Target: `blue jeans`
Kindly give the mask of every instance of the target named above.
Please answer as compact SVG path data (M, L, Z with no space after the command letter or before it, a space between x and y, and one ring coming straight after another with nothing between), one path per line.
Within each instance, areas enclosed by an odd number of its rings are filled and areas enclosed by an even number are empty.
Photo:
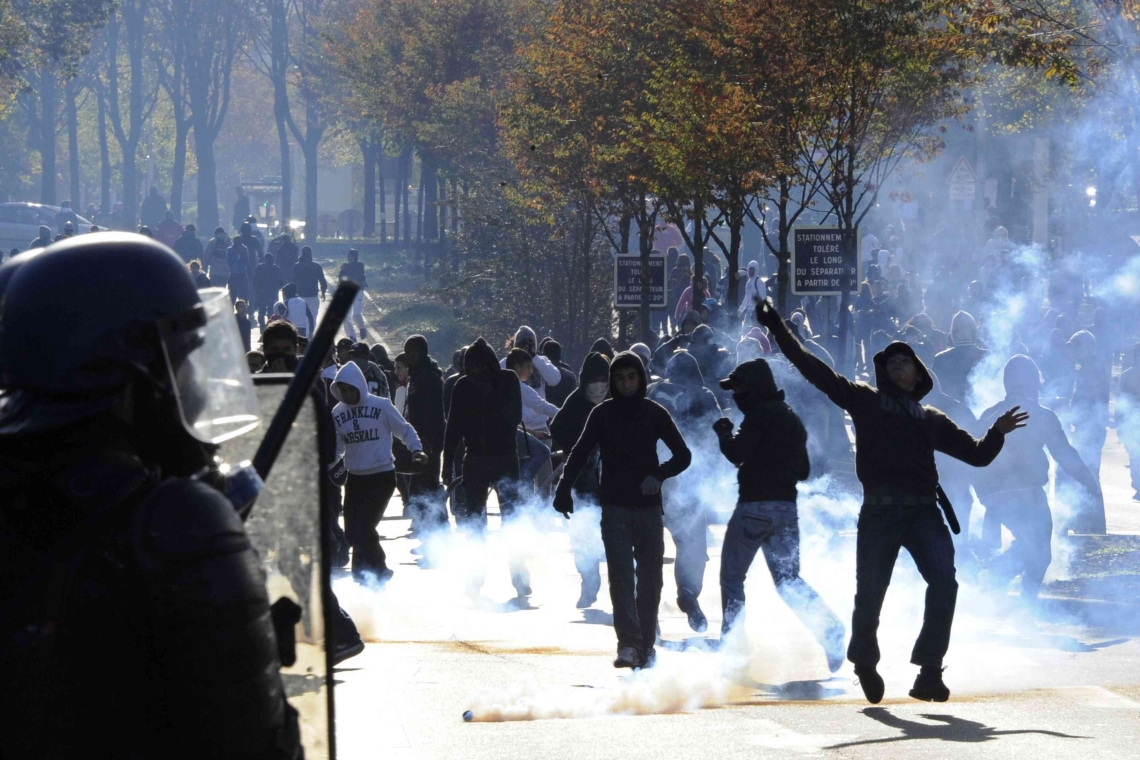
M841 652L845 632L843 625L818 594L800 576L800 539L796 503L781 501L739 502L729 522L722 551L720 579L723 609L722 637L730 630L745 604L744 582L748 571L758 551L762 551L778 593L828 653Z
M922 666L941 667L949 642L958 586L955 576L954 549L950 533L937 506L873 506L864 504L859 515L856 556L856 592L848 659L857 665L876 665L880 658L877 631L881 609L900 548L906 547L927 585L923 625L912 652L911 663Z
M516 443L519 460L521 486L533 488L534 480L540 469L551 460L551 450L547 445L534 436L528 433L524 434L520 428L516 436Z

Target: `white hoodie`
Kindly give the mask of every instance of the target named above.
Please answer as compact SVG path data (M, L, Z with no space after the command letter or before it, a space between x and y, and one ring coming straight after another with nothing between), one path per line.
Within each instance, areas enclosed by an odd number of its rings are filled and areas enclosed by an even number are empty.
M522 414L522 421L528 431L543 431L547 430L549 422L559 411L558 407L544 400L535 389L520 381L520 390L523 409Z
M553 364L550 359L540 354L531 357L534 369L533 382L537 381L537 387L533 386L542 399L546 400L546 387L550 385L557 386L561 381L562 376L560 369ZM532 328L523 325L515 334L515 346L527 338L533 347L537 348L537 338ZM500 367L506 369L506 357L500 360Z
M389 399L370 394L363 373L355 363L349 361L337 372L331 392L340 402L332 409L337 441L337 458L343 455L348 473L355 475L367 475L395 470L392 448L393 437L397 438L413 453L423 448L414 429L400 414ZM361 400L359 404L349 405L342 400L336 383L344 383L357 389Z

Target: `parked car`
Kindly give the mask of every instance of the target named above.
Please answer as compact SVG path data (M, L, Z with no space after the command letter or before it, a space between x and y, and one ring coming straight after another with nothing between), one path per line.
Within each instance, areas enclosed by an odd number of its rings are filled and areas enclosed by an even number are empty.
M60 207L25 202L0 203L0 248L5 254L15 247L22 251L27 250L29 243L39 235L39 226L45 225L51 228L53 237L60 232L56 222L56 215L61 211ZM82 234L90 231L94 223L77 214L79 226L75 234Z

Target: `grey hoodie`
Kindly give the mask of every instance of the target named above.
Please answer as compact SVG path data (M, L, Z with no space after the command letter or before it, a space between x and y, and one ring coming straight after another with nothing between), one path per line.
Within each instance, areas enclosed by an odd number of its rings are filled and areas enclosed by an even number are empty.
M339 402L332 410L337 442L337 458L344 455L347 471L354 475L366 475L395 470L395 465L392 450L393 437L397 438L413 453L423 449L414 428L401 416L389 398L370 394L363 373L355 363L347 362L337 373L330 391ZM341 397L337 383L347 384L357 389L360 394L360 403L353 405L346 404Z

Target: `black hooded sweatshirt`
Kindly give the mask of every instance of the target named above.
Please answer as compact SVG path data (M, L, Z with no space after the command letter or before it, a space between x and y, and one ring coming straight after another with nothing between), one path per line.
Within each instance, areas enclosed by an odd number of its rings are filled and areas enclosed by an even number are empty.
M405 417L416 431L425 447L437 451L444 441L445 427L445 419L443 403L444 382L442 369L428 354L427 341L421 336L413 336L406 343L418 342L420 351L420 360L417 368L409 370L408 381L408 391L405 412Z
M559 496L570 496L570 490L595 449L600 447L601 465L599 500L601 507L662 508L662 494L642 495L640 487L645 478L651 475L661 482L684 471L691 464L691 454L669 413L662 407L646 398L647 382L645 369L640 358L631 352L623 352L616 356L610 368L610 398L593 409L581 436L573 448L558 486ZM639 390L630 398L621 397L614 386L615 371L622 367L633 367L639 375ZM662 440L674 456L662 464L657 457L657 442Z
M609 360L601 353L589 353L583 363L580 375L582 379L580 387L572 392L550 424L550 430L555 449L568 452L579 439L590 414L595 407L587 398L585 386L588 381L598 382L593 378L607 378L609 374Z
M744 419L737 433L720 437L719 444L721 452L730 462L738 467L738 502L779 501L795 503L797 499L797 484L810 476L810 464L807 448L807 433L798 416L784 400L784 391L774 391L774 383L770 389L751 387L748 400L743 407Z
M938 480L934 452L939 451L976 467L986 466L999 454L1005 437L995 424L980 441L960 428L943 413L920 403L933 387L931 376L911 347L903 343L893 343L874 357L877 388L845 378L807 351L782 322L770 329L783 354L809 381L852 417L856 438L856 472L866 495L902 495L933 496ZM886 370L887 357L901 351L911 357L918 369L919 379L914 391L908 393L893 384Z
M493 349L480 339L468 349L467 362L482 361L487 369L480 377L469 375L459 376L452 393L443 445L443 476L450 479L458 473L453 472L454 457L461 441L465 443L467 456L484 457L517 456L516 433L522 414L521 392L518 377L513 371L501 369Z

